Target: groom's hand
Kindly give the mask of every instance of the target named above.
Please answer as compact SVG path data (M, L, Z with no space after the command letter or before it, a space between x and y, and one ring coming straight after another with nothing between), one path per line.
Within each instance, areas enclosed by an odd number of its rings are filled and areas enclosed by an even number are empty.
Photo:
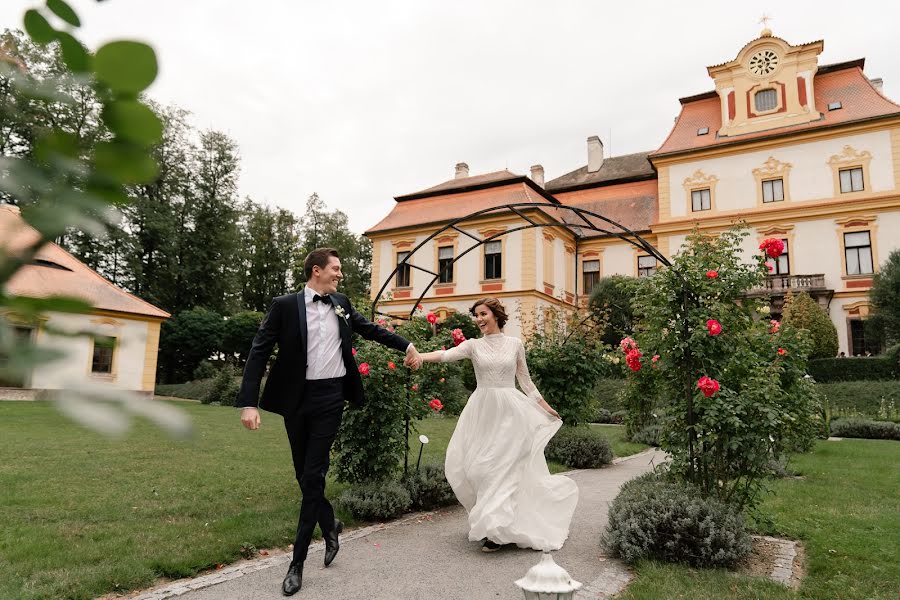
M257 430L260 426L260 415L258 409L253 407L249 407L241 409L241 422L248 430Z
M410 344L407 349L406 353L406 357L404 361L404 365L416 371L421 365L422 361L420 356L417 350L413 344Z

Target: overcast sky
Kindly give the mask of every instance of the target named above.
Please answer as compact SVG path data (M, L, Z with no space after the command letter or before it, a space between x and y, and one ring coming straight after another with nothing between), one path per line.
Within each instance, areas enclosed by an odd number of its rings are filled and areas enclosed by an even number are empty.
M713 89L706 66L732 60L743 45L759 35L763 13L771 16L770 29L793 45L825 39L820 65L865 57L868 76L883 77L886 95L900 100L900 36L895 34L900 9L882 1L770 1L442 0L106 0L69 0L83 19L82 37L93 48L110 39L141 39L156 48L161 73L149 92L154 99L190 110L195 127L223 130L238 142L242 158L240 194L301 213L307 197L315 191L329 206L347 212L353 230L363 232L389 212L397 195L414 192L452 178L456 162L468 162L471 175L504 169L527 175L532 164L543 164L548 180L586 164L586 137L598 134L613 155L656 149L667 135L679 110L678 98ZM0 27L21 27L21 14L38 0L1 0Z

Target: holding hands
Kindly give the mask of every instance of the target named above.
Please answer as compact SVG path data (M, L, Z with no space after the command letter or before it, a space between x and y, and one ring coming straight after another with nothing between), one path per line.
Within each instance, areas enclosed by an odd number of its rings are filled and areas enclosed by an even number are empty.
M404 360L404 365L416 371L423 363L421 356L413 344L411 344L407 347L406 356Z

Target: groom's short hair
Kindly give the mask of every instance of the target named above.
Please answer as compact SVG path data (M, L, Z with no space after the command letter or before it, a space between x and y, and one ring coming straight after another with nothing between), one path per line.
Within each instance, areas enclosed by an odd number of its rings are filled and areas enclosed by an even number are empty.
M309 253L305 259L304 268L305 277L307 281L311 278L313 269L316 265L322 269L326 267L331 257L340 258L337 250L330 248L318 248Z

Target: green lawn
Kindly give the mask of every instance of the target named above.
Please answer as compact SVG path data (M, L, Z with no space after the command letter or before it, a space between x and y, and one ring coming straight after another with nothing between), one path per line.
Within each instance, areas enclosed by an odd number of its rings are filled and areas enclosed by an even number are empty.
M76 426L58 414L51 404L43 402L0 402L0 504L3 508L3 526L0 530L0 598L93 598L103 593L145 587L161 576L178 578L237 559L244 542L260 548L285 546L293 540L299 496L281 418L264 412L261 431L249 433L240 426L236 409L179 400L176 405L188 412L197 430L190 441L173 440L154 426L141 422L122 440L109 439ZM456 419L435 417L421 422L419 429L431 438L422 461L441 462ZM610 436L617 453L644 448L622 442L620 426L599 426ZM334 498L344 487L331 481L327 490ZM410 459L415 464L419 443L414 434ZM566 467L550 464L556 473Z
M687 599L695 600L732 599L740 600L803 598L853 600L891 599L900 597L900 445L897 441L845 440L838 442L819 442L813 452L796 457L791 466L805 477L778 481L763 505L763 511L774 519L773 534L802 541L806 549L808 574L798 593L790 592L776 584L738 576L721 570L700 570L648 561L637 566L637 578L622 597L627 600Z

